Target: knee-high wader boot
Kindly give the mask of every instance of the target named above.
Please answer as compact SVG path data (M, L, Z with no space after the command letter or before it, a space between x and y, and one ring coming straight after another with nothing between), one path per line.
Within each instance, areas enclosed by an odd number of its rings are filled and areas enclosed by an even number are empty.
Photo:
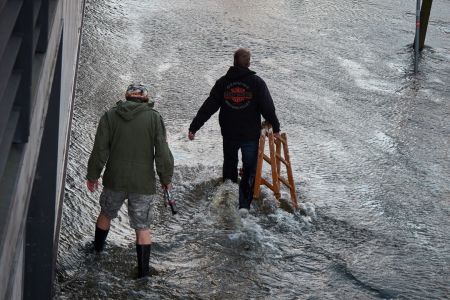
M136 244L137 259L138 265L138 278L144 277L149 275L149 261L151 249L151 244L145 245L140 245Z
M96 252L100 252L103 251L105 243L109 230L110 229L106 230L101 229L98 227L96 227L95 233L94 248Z

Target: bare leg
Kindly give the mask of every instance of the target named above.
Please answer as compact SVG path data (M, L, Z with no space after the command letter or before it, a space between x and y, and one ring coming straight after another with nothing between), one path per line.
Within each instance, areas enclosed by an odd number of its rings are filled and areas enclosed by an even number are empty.
M141 245L147 245L151 244L151 236L150 231L149 229L145 229L143 230L136 230L136 244Z
M101 229L104 230L109 230L111 222L111 219L104 215L100 213L97 219L96 226Z
M95 234L94 247L97 252L99 252L103 251L105 243L109 230L111 222L111 219L104 215L100 213L100 214L97 219L96 226Z

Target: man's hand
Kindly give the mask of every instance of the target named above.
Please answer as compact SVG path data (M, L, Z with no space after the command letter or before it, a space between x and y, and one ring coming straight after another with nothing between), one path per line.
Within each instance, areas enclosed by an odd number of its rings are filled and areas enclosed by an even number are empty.
M281 138L281 136L279 132L275 133L273 133L275 140L280 140Z
M176 203L176 201L172 198L171 194L172 184L170 183L166 184L161 184L162 189L163 187L164 195L164 200L165 206L169 205L172 213L173 215L177 214Z
M189 140L194 140L195 138L195 133L194 133L190 131L189 130L188 136Z
M165 190L170 191L172 188L172 184L170 183L166 184L161 184L162 189Z
M98 189L98 184L99 186L98 180L94 180L94 181L87 180L86 183L87 187L90 192L93 192Z

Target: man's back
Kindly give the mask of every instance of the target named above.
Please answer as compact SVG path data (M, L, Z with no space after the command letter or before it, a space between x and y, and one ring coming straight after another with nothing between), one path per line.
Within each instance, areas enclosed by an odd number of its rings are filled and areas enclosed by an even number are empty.
M98 173L107 158L106 168L103 179L104 186L112 190L149 194L155 193L156 187L154 168L155 157L159 176L170 177L173 171L173 158L166 141L166 134L163 122L158 112L152 108L153 104L130 101L121 102L104 114L100 121L93 152L88 165L88 175Z
M211 91L210 96L201 107L197 115L192 122L190 129L191 132L196 132L212 114L220 108L219 119L222 136L227 139L244 140L257 140L260 135L261 115L267 120L273 124L274 128L279 128L279 123L275 113L275 108L269 91L264 81L253 71L247 68L234 66L229 68L228 72L218 80Z

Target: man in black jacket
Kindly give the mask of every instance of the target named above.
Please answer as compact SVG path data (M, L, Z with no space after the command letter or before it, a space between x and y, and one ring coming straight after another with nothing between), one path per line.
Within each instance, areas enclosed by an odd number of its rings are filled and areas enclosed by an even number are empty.
M255 72L249 69L251 55L249 50L241 48L234 52L234 65L230 67L226 75L217 80L208 97L200 108L189 128L188 138L193 141L196 133L211 116L219 109L219 122L223 139L223 152L224 156L223 169L223 180L229 179L237 183L238 150L241 149L243 168L243 174L239 187L239 208L249 209L253 196L253 189L258 153L258 143L261 132L261 115L272 125L275 137L279 138L280 125L275 110L272 98L264 80L257 76Z

